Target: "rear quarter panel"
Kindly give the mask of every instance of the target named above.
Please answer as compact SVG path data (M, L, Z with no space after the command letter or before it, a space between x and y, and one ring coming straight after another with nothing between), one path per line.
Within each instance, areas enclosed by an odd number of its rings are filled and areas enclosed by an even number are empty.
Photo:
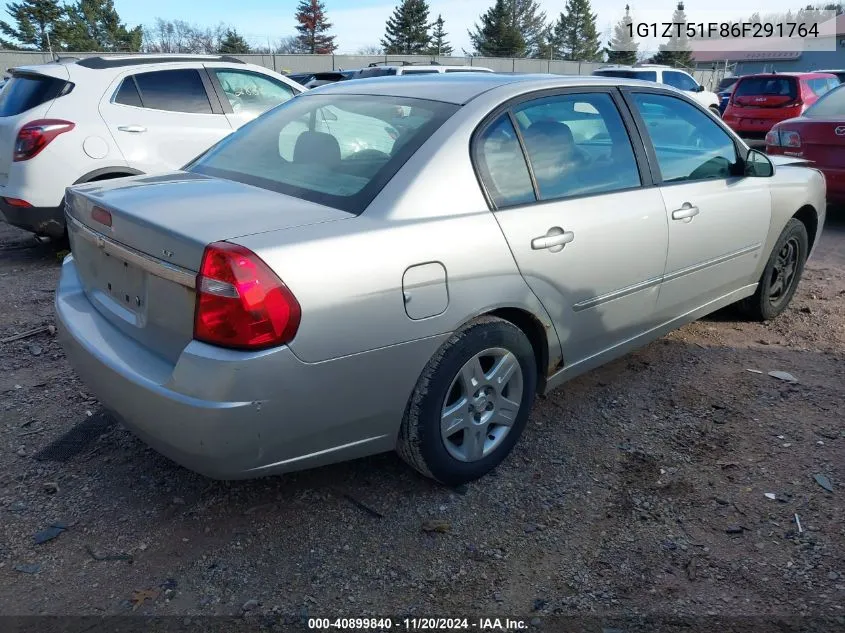
M799 165L776 165L774 174L771 179L772 217L763 257L761 257L757 273L761 275L768 258L785 226L792 217L802 209L806 207L812 208L818 218L816 233L810 236L814 248L821 234L826 215L826 188L824 175L816 169Z

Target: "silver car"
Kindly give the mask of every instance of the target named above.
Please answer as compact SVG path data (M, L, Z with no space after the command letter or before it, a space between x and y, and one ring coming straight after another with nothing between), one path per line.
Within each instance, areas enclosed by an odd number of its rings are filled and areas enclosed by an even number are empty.
M462 74L339 82L303 94L240 129L177 173L92 183L67 190L66 207L72 252L64 261L56 302L59 327L71 363L98 398L144 441L182 465L215 478L247 478L297 470L395 449L414 469L449 485L481 477L504 459L522 434L535 396L708 313L736 302L753 319L772 319L787 308L824 223L826 187L820 171L749 150L722 122L679 91L650 83L608 78Z

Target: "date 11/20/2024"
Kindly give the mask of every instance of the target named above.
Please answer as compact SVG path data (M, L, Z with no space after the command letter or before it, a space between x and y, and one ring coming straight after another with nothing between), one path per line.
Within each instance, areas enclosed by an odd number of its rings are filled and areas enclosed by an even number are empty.
M356 618L308 618L308 629L316 631L460 631L468 630L483 631L512 631L527 630L531 624L525 619L500 618L450 618L428 617L400 618Z
M771 23L749 22L740 23L734 22L632 22L626 24L630 37L675 39L685 38L772 38L819 38L819 22L777 22Z

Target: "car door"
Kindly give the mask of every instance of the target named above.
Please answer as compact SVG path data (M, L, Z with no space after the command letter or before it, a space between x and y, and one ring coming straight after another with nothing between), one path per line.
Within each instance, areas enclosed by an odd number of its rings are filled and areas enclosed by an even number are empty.
M100 113L129 165L146 173L162 172L180 168L231 132L232 128L215 94L209 93L210 83L203 70L194 68L173 69L127 73L116 82L100 104Z
M646 186L649 177L640 167L644 161L641 143L632 143L615 89L577 90L541 97L524 99L490 120L476 137L473 147L474 161L501 228L523 277L551 316L560 339L567 365L572 367L639 334L651 327L667 249L667 226L662 198L657 190Z
M227 117L233 129L237 129L266 111L294 97L297 93L294 88L279 80L259 72L207 65L209 75L222 103Z
M653 175L665 203L669 230L669 245L665 272L658 302L658 313L665 321L698 308L756 280L754 276L768 231L772 204L768 183L765 179L746 177L741 174L739 148L733 137L698 106L673 95L638 89L624 91L637 118L654 171Z

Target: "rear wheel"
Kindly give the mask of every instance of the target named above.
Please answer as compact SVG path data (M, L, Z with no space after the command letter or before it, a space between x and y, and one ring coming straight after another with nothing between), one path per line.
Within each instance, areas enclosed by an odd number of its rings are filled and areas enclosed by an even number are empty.
M537 370L532 344L521 330L508 321L484 316L453 335L427 364L412 395L400 430L397 451L406 462L421 473L448 485L456 485L479 478L493 469L509 454L525 427L536 390Z
M716 117L721 118L721 114L720 110L718 106L710 106L709 108L710 110Z
M790 303L802 275L809 248L808 234L805 225L800 221L794 218L787 223L772 252L758 284L755 294L740 302L739 306L746 316L754 320L770 320L782 313Z

